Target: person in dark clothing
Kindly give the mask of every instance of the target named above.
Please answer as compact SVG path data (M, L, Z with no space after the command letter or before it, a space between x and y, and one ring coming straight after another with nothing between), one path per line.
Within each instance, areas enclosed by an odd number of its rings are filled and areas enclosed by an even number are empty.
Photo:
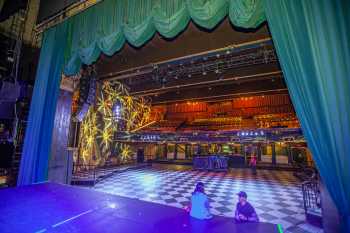
M237 194L239 198L239 201L236 206L235 216L235 220L237 223L254 222L259 222L259 219L256 213L254 208L247 200L247 194L243 191L241 191Z

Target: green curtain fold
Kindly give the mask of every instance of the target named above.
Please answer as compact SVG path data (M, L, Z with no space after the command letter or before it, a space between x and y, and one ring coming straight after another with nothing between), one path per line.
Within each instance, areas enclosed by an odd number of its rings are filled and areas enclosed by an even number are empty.
M255 28L259 26L260 24L266 20L264 12L263 3L263 1L251 0L241 1L243 0L231 0L231 3L229 7L229 17L232 23L236 26L244 28Z
M66 46L68 28L66 21L56 26L47 30L44 34L35 84L31 102L27 128L26 128L23 152L21 159L20 167L17 184L20 185L26 185L34 183L46 181L47 179L48 163L51 146L52 130L54 125L54 121L62 71L64 59L64 49Z
M196 24L207 29L212 29L227 15L228 11L228 1L226 0L187 0L187 6L190 13L191 17Z
M79 71L81 63L90 64L96 61L101 53L112 55L122 48L126 41L136 47L140 47L153 37L156 32L167 38L173 38L183 31L187 26L191 19L198 25L209 30L214 28L219 23L228 15L232 23L239 27L248 28L255 28L265 21L265 17L262 8L262 0L105 0L67 20L69 31L69 41L70 43L65 52L65 66L64 71L66 75L72 75Z
M287 0L265 0L265 12L275 46L289 91L292 100L310 149L323 181L336 205L341 217L342 228L341 232L350 232L350 112L350 39L350 1L334 0L310 0L306 1L298 0L293 1Z

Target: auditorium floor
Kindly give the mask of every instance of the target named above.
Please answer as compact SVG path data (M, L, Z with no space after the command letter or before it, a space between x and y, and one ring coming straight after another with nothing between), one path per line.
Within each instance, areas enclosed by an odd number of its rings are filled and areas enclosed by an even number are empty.
M281 224L285 232L302 233L317 233L324 232L320 229L312 226L305 223L305 218L303 206L301 187L299 181L293 176L291 172L283 171L259 170L257 175L253 176L249 169L233 169L226 173L220 172L191 171L191 167L184 166L154 165L154 166L137 170L128 171L114 175L102 181L95 185L94 189L98 191L119 195L181 208L188 204L192 192L196 183L200 181L204 183L206 192L210 198L211 214L228 217L233 217L235 206L237 200L236 193L242 190L248 193L248 201L255 207L261 221L270 223Z

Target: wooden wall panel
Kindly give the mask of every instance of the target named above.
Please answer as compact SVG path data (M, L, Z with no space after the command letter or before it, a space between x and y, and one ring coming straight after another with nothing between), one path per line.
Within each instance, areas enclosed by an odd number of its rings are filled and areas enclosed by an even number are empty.
M68 149L67 151L68 143L68 138L69 130L71 115L72 93L68 92L69 91L60 90L60 92L56 109L52 141L50 158L49 163L48 177L49 181L60 183L66 183L67 178L68 164Z

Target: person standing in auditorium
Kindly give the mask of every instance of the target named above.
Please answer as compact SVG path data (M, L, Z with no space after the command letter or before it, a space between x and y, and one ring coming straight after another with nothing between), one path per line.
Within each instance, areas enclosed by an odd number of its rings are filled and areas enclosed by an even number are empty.
M256 175L257 173L256 169L257 159L255 152L254 151L251 155L250 162L249 162L251 169L253 175Z

